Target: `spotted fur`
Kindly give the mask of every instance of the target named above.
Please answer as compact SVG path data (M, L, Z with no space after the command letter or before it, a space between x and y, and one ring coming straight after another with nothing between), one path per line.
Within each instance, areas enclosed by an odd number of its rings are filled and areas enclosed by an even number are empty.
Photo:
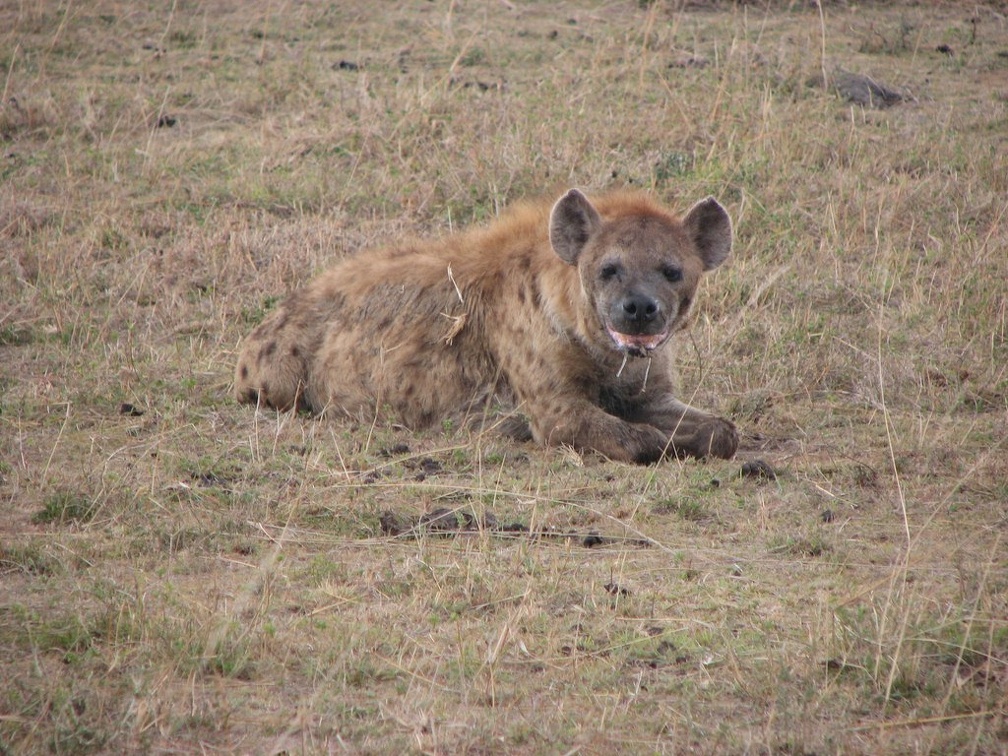
M702 272L720 265L730 253L732 232L728 213L711 197L695 204L682 220L641 193L618 192L590 199L572 189L554 203L521 203L489 225L431 241L411 241L362 253L339 263L282 303L245 341L235 371L237 400L282 410L296 409L345 413L363 419L383 418L419 429L449 418L480 417L501 405L516 406L536 442L596 451L615 460L648 463L669 456L733 456L738 436L732 423L683 404L672 395L672 341L687 322Z

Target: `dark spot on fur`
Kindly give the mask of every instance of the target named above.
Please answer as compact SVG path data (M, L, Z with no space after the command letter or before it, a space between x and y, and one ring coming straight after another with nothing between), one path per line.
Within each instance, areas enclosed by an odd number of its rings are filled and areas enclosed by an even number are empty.
M538 310L541 309L542 302L541 299L541 295L537 285L533 285L531 288L531 293L533 306Z
M263 357L269 357L273 355L276 351L277 345L276 341L270 341L263 349L261 353Z
M291 356L296 358L300 356L300 351L297 345L293 345L290 350L290 354Z
M524 305L526 302L526 292L524 286L518 290L518 298L520 303Z
M247 365L243 364L240 366L239 373L242 380L247 379L249 372Z
M248 388L241 394L240 399L241 402L252 404L258 404L259 400L259 391L253 388Z
M415 393L415 386L412 384L407 384L403 389L404 398L405 397L408 399L413 397Z

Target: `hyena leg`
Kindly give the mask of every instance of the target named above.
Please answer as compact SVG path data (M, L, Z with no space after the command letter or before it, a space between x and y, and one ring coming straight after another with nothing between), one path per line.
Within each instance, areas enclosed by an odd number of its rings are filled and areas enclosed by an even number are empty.
M668 437L665 431L643 422L635 423L610 414L588 401L546 401L528 402L525 407L529 414L532 433L536 441L548 446L569 445L581 451L595 451L615 461L646 464L656 462L670 454Z
M265 321L250 334L242 348L236 367L234 382L236 399L240 402L286 411L292 409L310 409L309 403L305 395L309 355L306 346L284 327L286 319L281 311Z
M670 395L665 395L635 410L628 419L637 422L644 422L661 429L670 436L669 456L679 456L731 458L737 450L739 441L735 425L728 420L684 404Z

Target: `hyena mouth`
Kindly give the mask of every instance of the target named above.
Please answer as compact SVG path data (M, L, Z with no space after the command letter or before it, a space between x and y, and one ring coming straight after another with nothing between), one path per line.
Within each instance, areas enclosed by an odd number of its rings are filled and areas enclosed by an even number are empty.
M669 330L656 334L626 334L617 331L610 326L606 326L608 333L613 342L620 351L628 353L633 356L641 357L646 356L652 351L660 346L669 337Z

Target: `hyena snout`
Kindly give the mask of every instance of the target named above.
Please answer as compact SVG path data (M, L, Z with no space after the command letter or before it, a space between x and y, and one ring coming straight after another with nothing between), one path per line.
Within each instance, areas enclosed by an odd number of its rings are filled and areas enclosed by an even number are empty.
M612 324L621 332L630 334L647 333L653 333L656 329L660 329L664 321L664 313L660 302L652 296L639 292L631 292L617 301L611 310Z

